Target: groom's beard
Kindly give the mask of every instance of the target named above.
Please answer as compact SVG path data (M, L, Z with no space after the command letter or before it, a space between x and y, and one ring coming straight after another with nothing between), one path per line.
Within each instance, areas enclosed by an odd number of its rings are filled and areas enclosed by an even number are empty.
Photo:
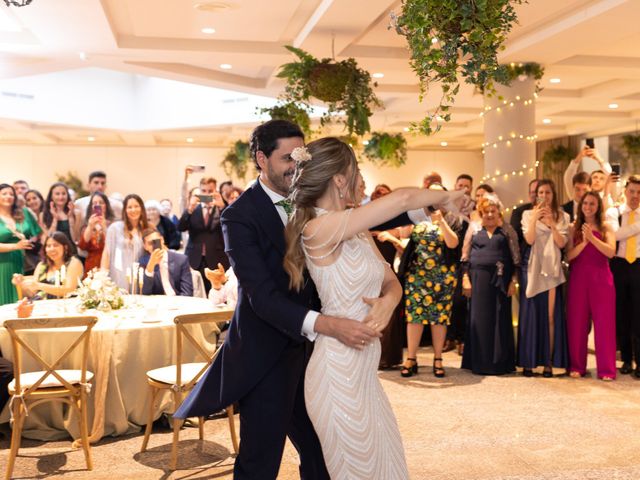
M289 191L291 184L292 178L295 171L293 168L286 171L281 175L277 174L270 166L266 170L266 174L269 181L275 188L277 192L286 197L288 196Z

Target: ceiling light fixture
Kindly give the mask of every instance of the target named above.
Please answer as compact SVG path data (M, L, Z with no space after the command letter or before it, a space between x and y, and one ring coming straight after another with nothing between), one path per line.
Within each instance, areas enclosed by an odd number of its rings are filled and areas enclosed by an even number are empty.
M224 64L220 64L220 68L226 70L232 69L232 65L230 64L222 63Z
M19 7L23 7L28 5L33 1L31 0L4 0L5 4L9 7L14 6Z
M81 61L85 61L87 60L87 56L86 52L79 52L79 57Z
M557 84L561 82L561 79L559 78L551 78L550 77L549 82L553 84Z
M440 144L442 147L446 147L448 146L448 142L444 141L440 142Z
M374 78L383 78L385 76L384 73L376 72L377 73L373 73L372 76Z
M616 103L610 103L608 106L609 109L616 109L620 106Z
M543 124L550 124L552 123L551 119L547 118L544 118L543 120Z
M211 27L205 27L201 29L201 32L204 34L212 34L216 33L216 32L215 28Z
M202 12L215 13L220 12L234 8L236 7L230 3L222 2L218 2L215 1L211 2L200 2L193 5L193 8Z
M187 138L186 139L187 143L193 143L194 141L194 139L190 137L189 137Z
M89 142L93 142L95 141L95 137L93 136L88 136L87 139Z

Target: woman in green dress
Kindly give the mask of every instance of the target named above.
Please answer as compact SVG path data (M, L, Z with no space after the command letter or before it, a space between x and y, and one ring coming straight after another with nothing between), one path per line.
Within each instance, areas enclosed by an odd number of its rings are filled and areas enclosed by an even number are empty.
M33 245L32 239L40 234L41 230L36 220L28 209L18 207L14 188L8 184L0 184L0 305L18 301L17 291L11 281L14 274L23 274L23 267L24 251L32 249Z

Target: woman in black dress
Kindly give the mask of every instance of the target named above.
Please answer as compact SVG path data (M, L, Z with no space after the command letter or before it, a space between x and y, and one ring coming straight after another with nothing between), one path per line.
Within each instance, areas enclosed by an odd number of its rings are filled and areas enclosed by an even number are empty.
M475 374L494 375L510 373L515 371L515 350L511 308L511 298L516 290L517 269L520 263L517 235L511 226L503 221L500 202L495 195L488 195L479 200L478 209L481 219L480 223L474 222L469 226L463 248L462 260L465 270L463 277L463 292L470 297L470 316L466 337L462 368L469 369Z

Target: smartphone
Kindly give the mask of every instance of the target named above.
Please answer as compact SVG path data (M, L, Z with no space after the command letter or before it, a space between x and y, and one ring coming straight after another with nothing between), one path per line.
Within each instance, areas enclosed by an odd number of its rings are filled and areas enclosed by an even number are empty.
M93 205L93 213L96 215L101 215L103 214L102 209L102 207L103 206L95 204L97 205Z
M585 142L587 147L593 149L595 148L594 139L595 138L586 138L586 140Z
M152 239L151 241L153 250L160 249L161 249L161 240L159 239Z
M539 205L543 204L544 202L544 198L542 197L537 197L536 200L536 204Z
M611 165L612 171L612 175L620 176L621 174L621 164L617 163L612 163Z
M188 165L189 169L190 167L194 173L203 172L205 171L205 166L203 165Z
M213 201L213 197L214 196L210 195L199 194L195 196L203 203L210 203Z

